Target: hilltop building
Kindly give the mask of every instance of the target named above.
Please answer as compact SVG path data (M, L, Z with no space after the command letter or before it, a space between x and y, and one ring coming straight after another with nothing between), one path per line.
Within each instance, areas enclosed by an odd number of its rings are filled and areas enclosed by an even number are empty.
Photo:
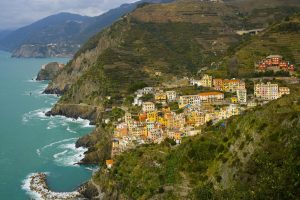
M281 55L270 55L261 61L256 64L256 70L260 72L271 71L278 71L282 70L283 71L287 71L291 73L295 71L295 65L291 64L290 63L289 61L285 61Z

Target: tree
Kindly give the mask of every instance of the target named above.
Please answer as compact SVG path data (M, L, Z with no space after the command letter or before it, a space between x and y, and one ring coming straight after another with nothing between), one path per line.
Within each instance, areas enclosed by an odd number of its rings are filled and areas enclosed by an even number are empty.
M230 60L228 68L228 76L232 78L237 77L238 77L239 65L238 67L239 63L238 60L236 56L235 56Z

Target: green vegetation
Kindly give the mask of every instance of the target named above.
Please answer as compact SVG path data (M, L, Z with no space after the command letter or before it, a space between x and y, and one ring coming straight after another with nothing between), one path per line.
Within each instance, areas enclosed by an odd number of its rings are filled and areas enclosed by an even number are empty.
M297 12L298 7L290 0L282 8L282 3L276 2L273 9L266 7L264 3L259 6L245 7L242 2L236 2L220 4L205 3L201 4L192 1L188 3L177 2L169 5L145 5L117 22L113 25L90 39L75 56L74 61L69 63L56 78L51 85L67 92L62 99L64 103L84 103L98 106L103 104L104 94L113 98L108 105L121 105L128 96L132 96L134 91L145 86L158 86L165 80L170 80L174 77L193 76L203 67L208 67L208 73L218 77L248 76L254 74L254 62L270 54L282 54L286 60L300 64L300 58L297 54L299 50L299 34L297 34L297 25L299 21L299 16L290 17L280 21L289 14ZM231 30L238 30L245 27L260 28L273 20L278 20L276 24L272 26L260 35L252 37L248 36L240 37ZM189 89L181 92L191 94L203 90L198 88L193 91ZM162 76L158 78L155 73L160 72ZM285 27L289 32L281 32ZM156 16L152 21L151 13ZM269 17L266 13L275 14ZM183 7L186 11L182 11ZM219 15L215 13L223 13Z
M165 199L292 199L300 199L298 191L300 178L299 164L300 160L300 134L300 95L299 86L295 86L291 95L287 96L251 111L246 112L245 115L234 117L226 121L213 126L206 127L202 135L191 138L186 138L180 146L174 147L167 141L159 145L145 145L125 153L118 157L112 170L103 169L95 177L108 195L113 191L126 199L148 199L152 198Z
M120 118L124 117L125 113L126 112L119 108L113 108L110 114L110 118L112 121L116 121Z
M300 66L300 57L299 53L300 49L300 37L299 33L300 21L300 15L298 14L281 21L272 25L264 31L257 36L249 37L237 46L230 48L229 55L225 58L225 62L228 69L231 69L230 58L234 57L239 61L239 66L237 71L237 75L241 77L249 77L257 75L259 76L263 74L255 74L254 72L255 68L254 64L269 55L276 54L282 55L285 60L289 61L297 66ZM288 75L280 72L276 74L275 72L274 76L284 76ZM268 77L274 74L265 73ZM219 70L211 72L217 74Z
M229 1L223 4L206 2L202 4L192 1L188 3L179 1L171 5L145 5L89 40L76 55L75 60L66 66L53 82L66 91L59 103L93 105L96 109L124 105L131 105L134 91L146 86L160 86L163 80L170 80L174 77L194 76L202 67L208 67L208 73L218 77L246 77L254 75L254 63L270 54L282 54L285 59L300 65L298 24L300 24L300 14L282 20L286 15L297 12L297 6L291 7L293 0L275 1L273 8L265 8L270 5L264 0L258 1L249 0L245 1ZM294 88L291 95L245 113L245 115L233 117L226 121L213 126L210 120L202 134L192 138L185 138L182 144L178 146L168 140L159 145L144 145L123 154L116 158L113 170L107 170L104 166L94 178L108 196L118 195L121 199L269 199L299 199L300 177L299 169L300 93L299 89ZM111 140L114 122L125 114L120 108L103 114L113 120L108 124L101 123L103 116L99 115L97 131L82 142L91 146L85 159L94 164L97 157L103 167L104 160L110 158ZM262 28L268 23L272 25L257 36L239 36L233 32L245 28ZM173 89L179 94L198 94L206 89L192 86ZM170 108L178 113L183 112L174 102ZM135 114L142 108L129 106L129 110ZM246 80L248 92L253 90L253 83ZM162 76L158 78L154 72L161 72ZM144 101L154 96L143 96Z
M154 95L152 94L147 94L143 95L140 99L145 102L146 101L154 100Z
M271 71L267 71L265 72L255 72L252 77L290 77L290 73L287 71L276 71L278 72Z

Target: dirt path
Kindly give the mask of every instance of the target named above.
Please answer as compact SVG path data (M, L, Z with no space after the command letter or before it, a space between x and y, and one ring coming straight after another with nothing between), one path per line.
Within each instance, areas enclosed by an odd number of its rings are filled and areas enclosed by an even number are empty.
M95 183L93 179L93 177L90 182L91 182L93 186L97 189L98 194L99 195L93 198L94 199L99 199L99 200L103 199L103 192L102 194L100 186Z

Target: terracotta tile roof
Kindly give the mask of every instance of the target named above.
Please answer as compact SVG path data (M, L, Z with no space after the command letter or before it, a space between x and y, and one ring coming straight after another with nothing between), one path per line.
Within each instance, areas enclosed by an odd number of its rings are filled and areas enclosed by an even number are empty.
M106 164L108 165L112 165L113 164L113 160L106 160Z
M218 92L203 92L205 93L200 93L197 95L202 96L206 96L217 95L221 95L224 93Z

